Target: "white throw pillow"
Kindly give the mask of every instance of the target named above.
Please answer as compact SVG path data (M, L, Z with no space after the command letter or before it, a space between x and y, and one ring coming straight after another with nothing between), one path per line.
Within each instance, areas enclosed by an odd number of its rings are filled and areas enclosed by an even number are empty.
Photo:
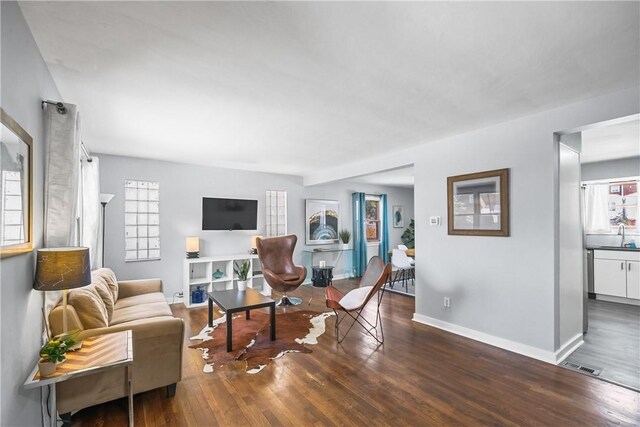
M347 293L339 302L341 306L348 310L356 309L360 307L373 287L371 286L365 286L353 290Z

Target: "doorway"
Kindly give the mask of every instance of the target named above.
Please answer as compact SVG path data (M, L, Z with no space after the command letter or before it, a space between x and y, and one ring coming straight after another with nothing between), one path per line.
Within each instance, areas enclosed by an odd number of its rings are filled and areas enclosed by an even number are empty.
M563 328L573 328L565 319L570 319L574 322L580 317L571 311L582 310L583 344L569 354L560 366L635 390L640 391L640 287L640 236L638 188L640 181L640 116L634 115L609 122L593 125L574 133L560 136L559 193L560 258L558 308L560 328L559 335L562 343ZM563 298L569 283L582 283L582 298ZM563 229L570 223L574 228L569 237L563 237ZM574 254L567 256L567 251L580 249L579 263L572 263L578 259ZM563 163L568 151L573 152L573 160ZM576 207L576 198L566 199L567 194L578 195L579 203ZM563 187L568 181L572 187L569 191L563 193ZM575 231L575 224L580 224L580 237ZM571 175L571 171L579 171L579 176ZM576 302L583 301L580 308Z

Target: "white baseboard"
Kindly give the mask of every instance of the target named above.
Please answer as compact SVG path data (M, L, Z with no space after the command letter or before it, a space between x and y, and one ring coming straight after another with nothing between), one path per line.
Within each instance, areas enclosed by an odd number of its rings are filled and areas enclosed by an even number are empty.
M423 315L414 313L413 320L417 322L478 341L516 353L552 364L556 364L556 353L544 350L513 341L461 326Z
M562 363L567 357L584 344L583 336L584 337L583 333L580 333L575 336L566 342L560 349L555 352L555 356L556 364Z
M184 303L184 299L185 298L176 296L175 298L173 297L166 297L167 303L170 305L175 304Z
M596 299L602 301L620 303L624 304L640 306L640 300L620 297L604 295L597 294Z

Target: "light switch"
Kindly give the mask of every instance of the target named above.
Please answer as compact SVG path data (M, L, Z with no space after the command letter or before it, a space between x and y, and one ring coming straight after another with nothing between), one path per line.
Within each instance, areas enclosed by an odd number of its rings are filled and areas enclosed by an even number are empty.
M439 226L441 223L441 217L439 216L431 216L430 219L430 226Z

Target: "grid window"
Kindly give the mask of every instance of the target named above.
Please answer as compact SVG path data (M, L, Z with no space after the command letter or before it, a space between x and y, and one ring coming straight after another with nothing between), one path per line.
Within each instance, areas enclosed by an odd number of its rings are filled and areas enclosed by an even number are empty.
M160 259L159 200L159 182L125 180L125 261L153 260Z
M2 223L2 245L10 245L24 243L25 241L23 218L23 207L24 201L22 196L21 177L20 172L12 171L2 171L2 208L3 215L0 219Z
M286 191L278 191L266 190L266 237L270 237L283 236L287 234L287 195Z

